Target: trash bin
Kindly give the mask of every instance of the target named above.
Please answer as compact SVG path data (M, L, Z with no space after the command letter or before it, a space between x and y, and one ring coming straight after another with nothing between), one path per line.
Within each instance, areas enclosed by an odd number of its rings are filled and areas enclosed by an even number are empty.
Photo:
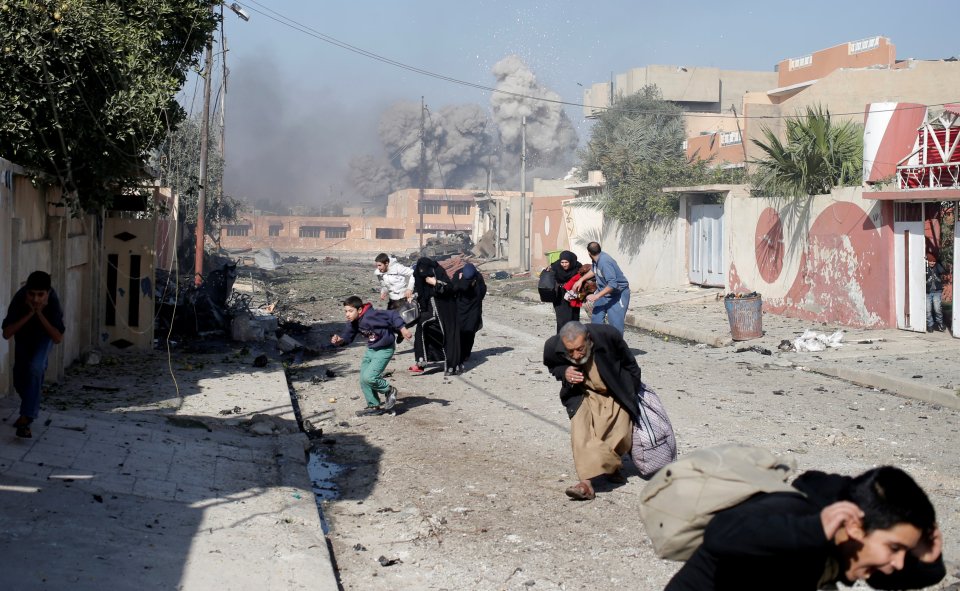
M760 294L753 293L748 295L731 294L726 297L724 301L730 327L732 339L736 341L740 341L758 338L763 335L762 326L762 298Z
M556 251L550 251L546 253L547 260L548 264L552 264L559 260L559 256L563 251L558 250Z

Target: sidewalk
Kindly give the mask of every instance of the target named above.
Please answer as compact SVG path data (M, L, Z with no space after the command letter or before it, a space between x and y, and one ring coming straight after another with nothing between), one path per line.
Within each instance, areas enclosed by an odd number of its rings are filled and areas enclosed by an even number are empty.
M164 352L148 355L104 359L101 365L71 370L64 385L45 394L44 411L33 426L33 439L17 439L10 424L18 416L15 397L0 398L0 530L0 555L4 556L3 587L11 589L124 589L337 590L337 584L307 473L304 449L306 438L297 428L283 369L276 361L261 370L251 366L248 359L218 355L179 355L171 362L176 384L171 377Z
M634 327L719 348L740 356L745 363L767 363L796 367L951 408L960 409L960 339L951 338L949 333L918 333L894 329L869 330L817 323L763 312L763 337L746 341L732 341L721 289L693 287L666 289L632 293L627 325ZM779 351L778 347L783 340L793 341L808 329L829 335L839 329L844 330L843 347L817 352ZM519 294L522 298L540 301L536 291L526 289ZM770 356L760 353L750 347L770 351Z

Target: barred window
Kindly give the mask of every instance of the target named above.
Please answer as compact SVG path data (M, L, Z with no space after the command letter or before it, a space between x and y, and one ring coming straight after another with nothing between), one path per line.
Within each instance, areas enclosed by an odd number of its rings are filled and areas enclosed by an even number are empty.
M429 214L441 214L441 203L436 201L425 201L420 204L418 213Z
M275 236L279 236L280 232L283 227L282 225L270 225L268 229L268 235L272 237Z
M455 215L467 215L470 213L471 205L470 203L458 202L453 202L448 204L447 208L448 214Z
M347 228L324 228L324 234L325 238L330 239L345 239L347 236Z
M323 228L318 226L300 226L298 236L301 238L320 238Z
M239 237L248 236L250 227L245 225L243 226L232 225L226 227L227 232L227 236L235 237Z

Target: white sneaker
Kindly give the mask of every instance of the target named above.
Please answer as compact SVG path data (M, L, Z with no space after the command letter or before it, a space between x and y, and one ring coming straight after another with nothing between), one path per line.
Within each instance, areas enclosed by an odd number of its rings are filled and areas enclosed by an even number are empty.
M386 397L386 400L383 406L383 410L388 410L392 409L396 405L398 392L395 387L391 386Z

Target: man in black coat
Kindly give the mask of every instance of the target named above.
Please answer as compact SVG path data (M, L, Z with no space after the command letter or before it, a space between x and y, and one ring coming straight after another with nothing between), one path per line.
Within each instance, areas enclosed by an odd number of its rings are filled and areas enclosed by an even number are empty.
M560 330L559 334L548 339L544 347L544 363L553 376L562 382L560 397L571 420L571 444L579 482L567 489L565 494L575 500L590 500L596 496L591 480L604 475L610 482L623 482L621 456L630 450L632 442L632 427L639 413L637 395L641 387L641 371L618 329L608 325L596 324L584 325L578 322L569 322Z

